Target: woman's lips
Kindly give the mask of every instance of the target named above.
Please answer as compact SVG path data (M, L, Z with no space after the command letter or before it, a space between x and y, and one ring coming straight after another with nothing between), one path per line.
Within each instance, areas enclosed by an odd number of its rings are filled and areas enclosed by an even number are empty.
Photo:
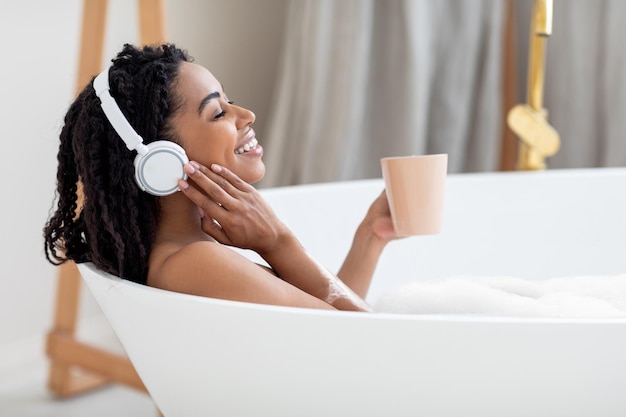
M241 146L235 150L235 154L242 155L240 154L245 154L253 150L258 146L258 142L256 138L254 136L251 140L245 143Z
M240 154L236 154L239 156L243 156L258 157L263 155L263 148L261 145L257 144L254 148L250 149L250 150Z

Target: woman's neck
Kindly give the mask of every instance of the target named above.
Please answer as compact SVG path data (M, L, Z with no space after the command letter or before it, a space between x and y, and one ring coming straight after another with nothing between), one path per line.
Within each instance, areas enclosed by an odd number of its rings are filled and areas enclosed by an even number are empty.
M156 239L156 243L167 242L177 242L186 243L203 240L214 240L202 230L200 213L196 205L180 192L169 196L161 197L159 223Z

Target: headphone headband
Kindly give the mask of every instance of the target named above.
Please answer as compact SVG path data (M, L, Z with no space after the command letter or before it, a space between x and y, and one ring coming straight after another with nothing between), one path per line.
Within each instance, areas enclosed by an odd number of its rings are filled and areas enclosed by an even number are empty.
M134 162L136 182L141 189L155 196L163 196L171 194L178 190L178 179L187 179L183 166L189 161L183 148L173 142L166 140L157 140L145 145L141 136L137 134L125 117L110 92L109 79L109 67L94 79L93 87L100 101L105 116L126 145L128 149L137 151Z
M153 195L162 196L174 193L178 190L178 178L187 179L184 167L189 160L183 148L173 142L166 140L157 140L144 146L143 140L132 127L111 95L109 84L109 67L98 75L93 81L93 87L99 99L104 114L128 149L138 151L134 161L135 171L135 180L141 189Z
M142 139L136 132L124 116L119 107L110 93L109 78L109 68L107 68L94 79L93 86L96 93L101 102L101 106L107 118L118 134L124 142L129 150L136 150L140 155L144 155L148 151Z

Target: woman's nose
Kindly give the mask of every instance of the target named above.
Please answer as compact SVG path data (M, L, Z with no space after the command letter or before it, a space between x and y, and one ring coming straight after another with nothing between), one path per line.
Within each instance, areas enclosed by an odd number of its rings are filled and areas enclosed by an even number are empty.
M237 112L238 119L237 122L237 128L239 129L249 125L253 124L257 116L252 111L242 107L238 107Z

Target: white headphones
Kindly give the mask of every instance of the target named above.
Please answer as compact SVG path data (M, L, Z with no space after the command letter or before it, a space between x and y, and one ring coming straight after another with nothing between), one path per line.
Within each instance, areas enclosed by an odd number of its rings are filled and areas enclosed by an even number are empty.
M142 138L136 132L124 116L119 107L110 93L109 78L109 67L95 78L93 84L96 94L99 98L105 115L115 130L124 142L129 150L136 150L138 153L134 161L135 173L135 179L139 187L144 191L156 196L163 196L172 194L178 190L178 179L186 179L187 175L184 171L184 165L189 161L183 148L173 142L164 140L156 141L145 145Z

